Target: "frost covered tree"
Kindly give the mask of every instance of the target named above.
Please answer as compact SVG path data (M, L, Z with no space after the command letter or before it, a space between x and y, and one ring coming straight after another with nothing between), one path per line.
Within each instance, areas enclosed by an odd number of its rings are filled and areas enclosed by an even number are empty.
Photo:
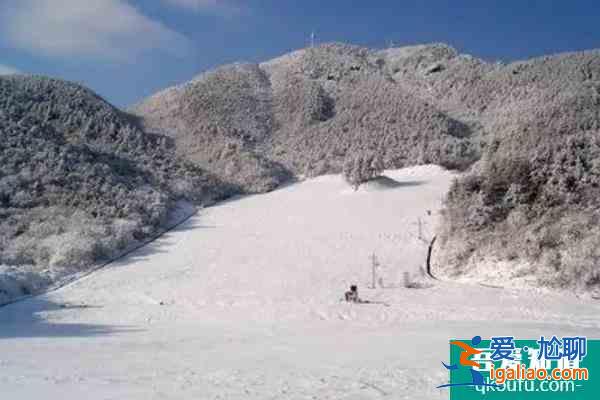
M350 158L348 158L344 164L343 173L345 180L357 190L360 185L361 184L380 176L384 169L384 164L380 156L374 153L370 153L365 155L360 155Z
M162 229L167 221L167 215L180 199L202 205L238 192L199 167L178 158L164 136L146 133L121 112L84 87L59 80L40 77L11 76L0 78L0 253L0 266L9 268L17 273L7 273L0 268L0 304L22 294L38 292L62 274L85 269L120 252L135 240L142 240Z

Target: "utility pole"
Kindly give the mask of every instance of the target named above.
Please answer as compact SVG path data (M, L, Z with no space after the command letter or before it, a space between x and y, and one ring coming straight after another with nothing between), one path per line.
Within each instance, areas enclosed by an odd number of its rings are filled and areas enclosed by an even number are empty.
M371 257L372 267L372 284L371 288L375 289L376 288L377 274L377 270L380 265L376 256L373 252Z

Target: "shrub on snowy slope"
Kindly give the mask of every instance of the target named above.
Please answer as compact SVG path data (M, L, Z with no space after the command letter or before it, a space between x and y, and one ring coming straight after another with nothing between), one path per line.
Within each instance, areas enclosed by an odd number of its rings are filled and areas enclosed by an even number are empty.
M384 169L383 163L380 157L376 154L372 154L365 156L360 156L351 159L347 159L343 169L343 175L346 181L353 186L356 191L360 185L380 176Z

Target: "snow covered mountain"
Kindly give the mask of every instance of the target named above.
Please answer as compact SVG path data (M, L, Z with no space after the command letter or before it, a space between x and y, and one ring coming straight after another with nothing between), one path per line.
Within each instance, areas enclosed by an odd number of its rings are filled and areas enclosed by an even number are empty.
M437 44L375 50L342 44L331 44L300 50L260 64L234 64L206 72L190 82L162 91L132 108L148 129L173 137L178 154L250 193L272 189L292 175L313 176L341 171L343 165L374 156L388 169L430 163L453 169L468 170L453 187L447 202L436 261L446 274L476 273L498 275L498 269L484 266L501 265L505 281L524 274L534 278L536 284L590 290L600 285L600 271L597 264L600 232L595 225L600 211L597 201L600 189L600 141L600 51L563 54L508 64L491 63L460 53L445 44Z

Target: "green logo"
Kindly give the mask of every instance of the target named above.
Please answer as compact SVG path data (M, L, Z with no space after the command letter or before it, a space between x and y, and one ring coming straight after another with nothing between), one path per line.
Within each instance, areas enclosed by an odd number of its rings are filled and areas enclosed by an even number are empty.
M440 390L449 390L450 400L515 399L540 399L585 400L597 399L600 390L600 363L600 340L589 340L584 337L542 337L538 340L515 340L512 336L494 337L489 340L483 340L478 335L471 339L450 341L450 364L442 363L443 367L449 371L449 383L439 385Z

